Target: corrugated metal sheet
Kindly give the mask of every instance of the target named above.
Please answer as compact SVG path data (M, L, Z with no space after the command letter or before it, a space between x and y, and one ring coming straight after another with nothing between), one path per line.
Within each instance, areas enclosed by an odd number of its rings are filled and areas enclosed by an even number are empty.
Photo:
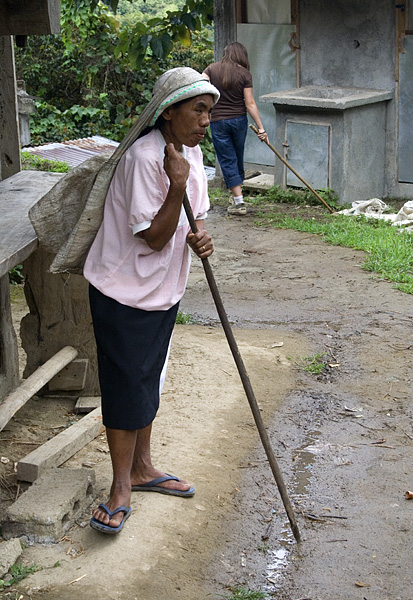
M27 147L23 149L32 154L46 159L66 162L70 167L74 167L89 158L95 155L114 150L118 146L118 142L99 136L94 136L75 140L51 143L33 147Z
M116 142L107 138L99 136L91 136L93 137L69 141L51 143L40 146L23 148L23 150L40 157L51 160L63 161L71 167L74 167L94 155L114 150L119 144ZM215 178L215 168L206 166L205 169L208 180Z

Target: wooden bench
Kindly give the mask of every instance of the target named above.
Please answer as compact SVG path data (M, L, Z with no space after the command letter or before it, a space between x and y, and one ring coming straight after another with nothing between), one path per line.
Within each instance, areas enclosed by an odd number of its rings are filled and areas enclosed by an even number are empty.
M29 209L56 184L63 174L34 171L22 171L0 182L0 331L0 400L19 384L19 366L17 336L13 327L12 318L8 272L13 268L24 261L38 247L38 240L28 216Z

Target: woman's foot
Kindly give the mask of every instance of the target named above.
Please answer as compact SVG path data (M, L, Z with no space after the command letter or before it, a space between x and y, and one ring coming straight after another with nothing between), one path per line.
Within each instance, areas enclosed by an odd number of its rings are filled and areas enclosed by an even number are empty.
M93 518L101 523L110 527L117 528L121 523L124 517L124 512L115 513L112 518L104 508L97 507L92 512ZM111 513L122 506L130 507L131 501L131 494L129 490L129 493L115 493L111 493L109 500L108 500L105 505Z
M189 483L175 476L161 472L153 468L150 473L143 474L135 476L131 475L131 487L132 491L154 491L172 495L184 496L188 497L194 495L194 490Z

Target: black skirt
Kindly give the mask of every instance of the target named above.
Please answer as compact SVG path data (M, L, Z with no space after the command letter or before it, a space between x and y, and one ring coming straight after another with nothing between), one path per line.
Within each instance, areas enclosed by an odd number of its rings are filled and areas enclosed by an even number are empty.
M127 430L141 429L153 422L159 406L160 392L160 377L166 359L168 348L177 314L179 303L165 311L146 311L123 305L104 295L90 284L89 289L90 304L97 349L98 369L101 392L103 424L109 428Z

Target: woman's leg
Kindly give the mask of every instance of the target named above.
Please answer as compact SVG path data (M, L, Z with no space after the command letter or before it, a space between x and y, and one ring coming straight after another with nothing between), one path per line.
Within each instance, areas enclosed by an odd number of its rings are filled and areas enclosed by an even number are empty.
M243 180L242 179L238 171L238 161L232 139L230 120L222 120L210 124L212 140L217 157L225 182L227 188L231 189L236 186L241 186Z
M106 506L112 511L121 506L129 507L131 502L131 486L146 483L165 474L153 467L151 459L151 451L150 444L152 428L152 423L145 428L137 430L122 430L106 428L106 432L112 464L113 476L109 499ZM118 512L111 520L105 511L97 507L92 513L95 519L112 527L118 527L124 514ZM191 486L184 480L171 480L157 485L167 488L186 492Z
M150 425L137 431L136 441L130 477L132 485L141 485L166 474L152 466L150 441L152 430L152 423ZM183 491L186 491L191 487L186 481L180 480L179 481L171 480L158 485L166 488Z
M248 128L248 120L246 116L244 116L233 120L231 132L232 134L232 141L234 148L237 160L237 166L239 175L242 181L245 179L244 158L245 142L247 134Z
M106 505L112 511L121 506L129 507L131 502L131 473L137 438L137 430L123 430L106 428L107 437L112 464L113 476L109 499ZM99 521L112 527L117 527L120 523L123 517L123 513L117 513L111 520L107 513L99 508L95 508L92 514Z

